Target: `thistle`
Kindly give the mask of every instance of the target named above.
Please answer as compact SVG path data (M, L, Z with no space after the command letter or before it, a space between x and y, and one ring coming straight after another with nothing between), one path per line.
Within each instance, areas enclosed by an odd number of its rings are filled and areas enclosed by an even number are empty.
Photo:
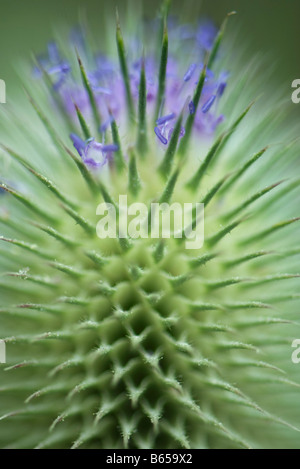
M70 47L51 42L46 53L36 58L33 73L24 88L32 108L4 114L6 135L2 136L1 217L1 337L6 343L8 364L1 365L0 406L0 443L3 448L203 448L298 447L298 385L291 359L291 343L297 333L298 273L294 258L300 251L297 239L299 180L292 174L299 157L292 129L274 121L285 114L272 99L255 102L255 66L242 69L234 65L237 52L222 42L229 14L218 32L213 24L183 25L167 17L169 1L164 3L157 20L145 24L144 42L125 34L117 14L115 52L109 55L95 53L81 29L73 32ZM115 208L117 225L120 221L119 195L127 195L129 203L203 203L205 212L205 240L202 249L186 249L185 237L137 239L121 235L100 240L96 233L98 205L104 202Z

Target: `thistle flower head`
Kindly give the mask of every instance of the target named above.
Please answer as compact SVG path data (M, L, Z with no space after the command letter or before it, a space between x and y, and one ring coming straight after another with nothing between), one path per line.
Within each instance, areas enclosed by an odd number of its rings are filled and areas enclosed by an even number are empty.
M298 446L297 409L299 386L290 365L290 340L298 324L299 274L294 258L300 253L297 234L299 179L292 178L299 156L292 129L280 128L284 143L271 145L279 140L273 116L283 117L272 100L254 106L258 73L233 62L237 52L221 54L226 20L218 31L211 22L185 26L166 14L168 2L164 2L159 21L144 26L152 34L145 44L125 33L117 17L115 56L102 51L95 53L84 35L72 31L72 46L67 54L51 41L47 53L39 57L25 89L36 116L21 118L5 115L4 128L10 129L2 139L2 162L0 222L1 291L1 338L6 342L8 363L0 368L0 443L9 448L210 448ZM203 248L186 249L186 242L199 222L194 204L188 230L174 230L175 236L138 237L120 229L123 218L121 199L148 208L153 201L162 204L204 203L205 217L205 238ZM115 237L98 238L99 230L100 203L105 203L109 214L114 214ZM154 216L150 210L143 219L134 219L137 226L150 226Z

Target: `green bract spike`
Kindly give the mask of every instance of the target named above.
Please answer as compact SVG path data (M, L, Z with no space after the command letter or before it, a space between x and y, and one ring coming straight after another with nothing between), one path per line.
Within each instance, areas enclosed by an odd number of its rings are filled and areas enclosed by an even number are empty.
M85 120L77 104L74 104L78 119L82 130L85 138L86 140L90 138L91 138L91 134L88 125Z
M230 211L226 214L225 212L224 216L224 220L228 220L233 217L235 216L245 209L254 202L270 192L271 191L284 182L285 181L281 181L279 182L271 185L258 192L252 196L248 198L245 202L243 202L235 208Z
M193 191L194 192L197 190L200 183L211 161L215 155L221 144L224 138L224 134L222 134L214 143L207 154L204 160L200 165L194 176L191 178L187 184L187 187Z
M180 143L179 148L179 154L183 155L186 154L190 140L192 132L194 122L200 99L205 81L207 69L207 67L205 64L201 72L193 98L194 112L188 116L187 120L185 124L185 134Z
M176 123L167 149L165 153L164 158L159 168L160 173L166 178L168 177L171 171L173 162L177 147L182 127L182 117L183 119L182 113L181 113L178 118Z
M219 32L214 41L211 52L210 53L208 63L208 69L211 69L213 65L220 47L224 34L227 23L229 17L236 14L236 13L237 12L233 11L229 13L228 13L226 17L223 22Z
M79 225L90 235L96 234L96 231L94 226L78 213L78 212L63 204L62 203L62 207L68 215L74 219L78 225Z
M58 218L52 215L43 209L33 202L27 197L21 193L10 187L2 183L0 183L0 188L8 193L21 203L32 212L39 217L54 225L58 223Z
M130 86L130 82L127 62L126 58L126 54L124 42L121 29L118 11L116 8L116 37L117 47L120 65L121 72L123 80L126 93L126 97L128 109L128 116L130 121L134 120L135 116L135 110Z
M124 159L121 147L121 142L120 140L118 128L115 120L110 113L111 121L111 127L113 142L118 146L118 150L114 152L115 157L115 161L116 167L119 172L123 170L125 165Z
M159 117L159 113L163 113L163 103L165 95L166 79L166 73L168 58L168 35L166 19L164 23L164 28L161 48L160 67L159 66L158 84L157 99L156 101L154 118L155 120Z
M299 217L284 221L274 224L268 228L262 230L252 235L247 237L244 240L240 241L241 245L249 244L255 242L268 236L275 232L284 228L300 220L300 217Z
M172 197L177 180L180 172L180 168L177 168L170 177L166 184L166 186L159 200L160 205L161 204L165 203L169 203Z

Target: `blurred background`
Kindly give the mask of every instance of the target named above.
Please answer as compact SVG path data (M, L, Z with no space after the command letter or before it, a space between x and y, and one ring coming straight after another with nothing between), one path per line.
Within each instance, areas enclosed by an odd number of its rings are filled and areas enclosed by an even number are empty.
M77 23L79 11L83 11L93 31L100 31L104 26L108 14L114 14L114 10L117 5L121 15L127 9L142 6L146 15L153 16L160 5L160 0L29 0L0 0L0 77L6 81L7 89L7 99L9 99L9 90L14 88L18 83L17 65L20 58L30 57L31 52L42 52L47 41L52 38L54 25L67 23L71 26ZM266 67L275 65L276 75L281 84L287 88L287 97L290 97L291 83L294 78L300 78L299 37L300 0L173 0L173 6L172 11L184 20L196 21L198 15L209 17L219 25L228 11L236 10L238 14L234 21L250 46L250 50L254 53L261 51L267 54Z

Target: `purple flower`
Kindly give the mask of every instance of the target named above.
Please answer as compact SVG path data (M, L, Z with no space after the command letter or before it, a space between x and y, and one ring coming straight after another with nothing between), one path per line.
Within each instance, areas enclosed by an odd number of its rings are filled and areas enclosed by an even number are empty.
M165 124L167 122L174 119L176 116L176 114L174 113L170 113L172 114L169 114L165 116L161 117L157 119L156 124L159 125Z
M35 67L33 73L36 78L41 78L43 70L49 74L55 77L53 85L54 90L58 91L64 83L71 69L69 63L61 58L59 51L55 42L48 42L47 55L37 57L37 61L40 67Z
M101 125L99 129L100 133L105 133L108 128L113 121L114 119L112 115L110 115L108 119L102 124Z
M196 109L193 99L206 52L211 49L217 30L213 23L206 21L195 28L190 25L180 25L176 18L169 18L169 26L169 53L166 72L165 92L159 114L156 118L154 130L158 142L166 147L171 137L176 117L183 111L183 126L180 137L184 135L185 120L193 114L195 132L211 135L224 117L217 115L217 106L213 105L215 100L219 103L227 84L228 73L222 72L217 76L208 68L199 104ZM88 55L84 36L81 31L73 31L72 40L80 50L85 65L85 69L101 121L99 132L104 142L99 143L94 140L84 141L75 134L70 134L73 144L83 161L91 167L99 168L107 162L108 156L111 158L116 148L104 145L106 131L110 128L112 114L120 127L125 126L128 114L126 109L127 103L124 82L117 59L113 60L102 54ZM72 75L69 63L63 59L54 42L48 44L47 54L39 58L40 65L51 75L55 77L54 88L59 95L67 114L72 118L74 125L78 125L78 119L74 105L75 102L89 125L94 115L89 95L81 80L77 81ZM127 43L127 61L131 93L135 108L138 109L139 90L141 67L144 62L146 82L147 114L150 122L156 108L158 87L159 61L157 51L149 47L148 55L142 59L140 43L135 37ZM184 54L178 52L184 46Z
M191 64L184 76L183 80L185 81L189 81L194 73L195 69L196 71L197 66L194 62L193 64Z
M115 144L111 144L105 145L101 143L95 141L93 137L85 141L83 141L80 137L73 133L69 135L71 139L75 148L85 164L90 167L95 169L100 168L106 164L110 158L113 152L118 151L119 147Z
M221 82L218 88L218 92L217 90L219 96L222 96L224 92L227 85L227 83L225 82Z

